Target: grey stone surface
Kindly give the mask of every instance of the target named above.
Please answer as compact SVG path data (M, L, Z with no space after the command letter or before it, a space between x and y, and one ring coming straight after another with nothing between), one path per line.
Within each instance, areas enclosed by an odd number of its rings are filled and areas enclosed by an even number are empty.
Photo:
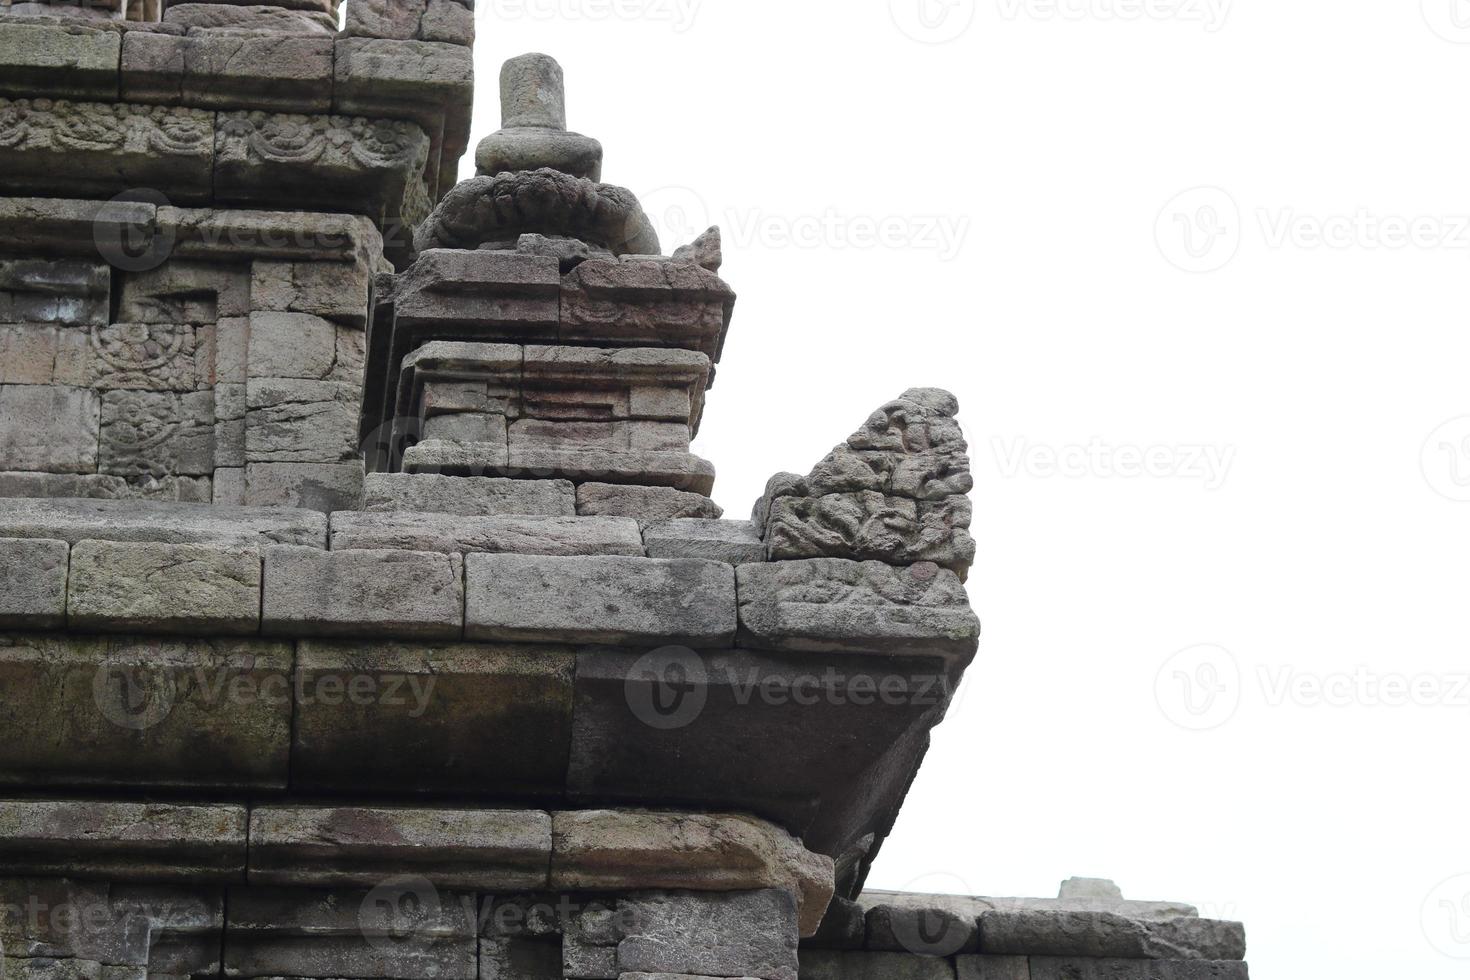
M27 24L5 23L0 31L0 64L7 66L0 84L0 94L75 99L107 99L117 97L121 35L111 31L89 29L71 25Z
M75 544L83 539L184 544L254 545L277 544L326 548L328 527L326 515L309 511L244 507L230 507L123 500L85 500L16 498L0 500L0 536L19 538L50 538Z
M543 54L529 54L505 61L500 75L502 129L481 141L476 152L477 168L482 175L535 170L544 167L593 181L601 180L602 148L596 140L566 131L565 86L563 68L553 59Z
M429 0L420 23L419 37L424 41L449 43L470 47L474 44L476 33L474 11L471 7L456 0Z
M866 946L869 950L901 952L919 956L949 957L957 954L974 952L977 948L979 935L978 923L975 917L952 909L892 904L877 904L868 908L866 914Z
M388 882L373 890L330 890L280 889L267 887L232 889L224 945L224 975L228 977L354 977L363 980L477 980L475 919L465 911L476 907L474 895L432 888L410 877Z
M473 639L544 642L681 643L700 648L729 643L733 636L735 583L732 569L714 562L661 560L621 557L556 557L472 554L466 557L466 637Z
M766 531L771 560L832 557L878 560L897 565L932 562L965 575L975 556L976 545L968 530L972 519L972 505L966 496L955 495L940 501L920 501L869 491L808 497L780 497L770 502L770 523Z
M0 629L57 629L65 624L69 547L63 540L0 538Z
M292 774L293 786L302 791L348 792L397 798L430 794L442 798L560 798L564 792L572 721L574 651L551 646L520 647L499 645L362 642L332 643L306 640L298 644L298 683L308 695L297 706ZM349 697L355 682L364 696Z
M246 861L246 811L243 806L223 805L197 806L93 800L83 801L0 800L0 863L9 875L54 875L68 877L160 881L243 881Z
M56 473L92 473L97 471L101 407L97 393L84 389L28 385L0 385L0 467L10 470L29 470Z
M564 979L562 947L559 936L548 940L531 940L520 938L485 938L480 941L480 976L486 980L558 980Z
M164 13L163 22L180 26L192 33L215 30L232 31L250 31L334 35L337 29L335 21L323 11L291 10L282 6L262 5L238 5L227 3L197 2L193 3L171 3Z
M364 474L362 462L334 463L272 463L250 462L244 468L244 502L253 506L298 508L327 512L356 508L361 500Z
M1229 961L1219 962L1193 960L1181 961L1031 957L1029 961L1030 980L1249 980L1249 971L1246 963Z
M1007 956L962 955L955 959L957 980L1030 980L1031 976L1028 959L1022 956L1011 957Z
M93 261L70 259L0 259L0 322L33 325L101 326L107 324L110 314L109 302L111 271L109 266Z
M644 529L644 542L649 558L689 558L711 560L737 565L764 561L764 545L757 535L753 522L683 519L651 524Z
M338 463L352 460L357 453L359 386L346 382L272 378L247 381L246 456L248 463L275 462Z
M285 34L280 32L258 34L239 31L209 31L181 37L158 33L129 32L123 40L121 56L121 98L142 103L158 102L208 108L243 108L297 112L325 112L331 109L334 40L330 35L318 33Z
M374 473L366 476L364 510L371 512L414 511L472 516L510 516L519 515L572 516L576 514L574 486L569 481L490 478L451 477L433 474L390 474Z
M408 512L378 513L338 512L332 516L331 543L333 550L363 550L386 549L448 553L504 553L559 556L602 555L643 556L643 545L637 522L627 518L483 517Z
M622 452L591 449L569 450L513 447L509 451L508 472L540 478L561 477L577 482L600 482L663 486L707 496L712 491L715 477L713 464L690 453L654 451L632 451Z
M305 636L383 636L450 640L461 635L464 619L464 594L461 556L405 551L322 551L305 548L271 547L264 550L263 628L268 634Z
M250 816L251 883L311 887L360 885L368 888L397 876L419 875L439 887L493 890L546 888L552 845L552 817L544 811L344 807L318 808L266 806L253 809Z
M613 261L594 259L579 264L563 281L560 339L562 343L678 348L699 351L718 362L735 304L735 293L719 276L693 263L658 260Z
M554 850L550 884L553 889L573 891L613 891L660 888L705 891L736 891L778 888L790 891L797 901L798 929L804 936L815 932L832 894L832 859L808 852L800 842L778 827L754 818L735 815L590 810L553 813Z
M1123 892L1115 882L1106 879L1086 878L1073 877L1062 883L1059 890L1059 899L1074 899L1123 902L1124 898Z
M888 952L862 952L803 949L800 954L800 973L802 980L954 980L956 974L953 962L947 959Z
M863 908L856 902L840 896L834 896L825 912L818 931L803 941L803 948L860 950L864 948L866 936L866 922Z
M708 496L662 487L638 486L597 483L585 483L576 487L577 513L584 516L625 516L647 521L683 519L719 519L723 512Z
M622 973L675 973L731 977L746 976L770 980L797 980L797 932L794 900L788 892L769 890L716 894L684 892L661 893L619 901L619 911L627 917L630 932L618 945L617 964Z
M260 627L261 559L258 547L202 544L169 544L83 540L71 549L67 612L69 625L74 629L131 632L254 634Z
M885 654L931 654L968 662L978 648L979 624L956 574L928 563L898 569L875 561L857 562L835 559L812 560L743 565L738 568L742 646L766 649Z
M1235 960L1244 959L1246 946L1244 928L1240 923L1185 917L1162 920L1135 919L1109 912L1022 910L984 912L980 918L980 951L991 954L1105 958Z
M944 909L960 915L975 918L990 911L1081 911L1110 912L1134 919L1157 920L1200 917L1195 906L1175 902L1082 898L1032 898L938 895L868 889L860 895L859 901L867 907L890 905L906 907Z
M0 635L0 689L27 692L0 714L0 784L17 787L106 787L131 791L285 789L291 728L291 646L260 641L61 636L53 634Z

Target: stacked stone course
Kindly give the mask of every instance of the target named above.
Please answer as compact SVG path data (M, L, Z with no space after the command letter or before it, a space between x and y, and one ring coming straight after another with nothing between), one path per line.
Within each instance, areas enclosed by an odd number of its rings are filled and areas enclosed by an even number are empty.
M953 395L917 387L886 403L807 476L776 475L749 520L720 520L712 465L692 452L734 312L717 228L667 254L632 192L602 181L602 145L567 128L563 70L545 55L512 58L501 73L503 127L479 144L476 178L454 181L468 138L475 11L465 0L195 0L0 3L0 692L0 980L131 980L216 977L318 980L671 980L905 977L1153 980L1244 979L1244 931L1165 903L1129 902L1094 882L1033 902L864 893L864 882L979 640L964 583L973 560L969 464Z

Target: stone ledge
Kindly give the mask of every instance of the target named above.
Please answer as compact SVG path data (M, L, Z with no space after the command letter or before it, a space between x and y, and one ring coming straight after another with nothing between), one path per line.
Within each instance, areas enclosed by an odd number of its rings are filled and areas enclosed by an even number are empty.
M0 862L7 875L57 875L67 877L159 881L244 881L246 863L246 807L231 805L188 806L100 801L11 801L0 801Z
M322 551L305 548L274 547L265 549L262 627L266 634L298 636L353 636L376 635L428 639L456 639L462 634L464 623L463 557L410 551Z
M451 554L500 553L558 556L622 555L642 557L644 549L637 522L627 518L529 517L477 517L441 514L336 512L331 519L331 549L390 549Z
M326 549L328 528L327 515L311 511L281 508L238 507L135 501L12 498L0 500L0 536L15 538L48 538L75 544L83 540L233 546L290 545Z
M466 557L466 636L470 639L536 642L609 643L681 643L695 647L715 647L730 643L735 627L735 581L731 567L711 562L618 557L556 557L472 554Z

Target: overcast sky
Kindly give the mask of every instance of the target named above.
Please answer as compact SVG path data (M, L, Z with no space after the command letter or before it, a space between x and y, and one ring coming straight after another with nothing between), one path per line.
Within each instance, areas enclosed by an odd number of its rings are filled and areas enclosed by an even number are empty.
M696 451L715 462L726 516L744 518L771 472L808 469L881 403L916 384L957 392L973 455L978 559L968 587L987 629L980 654L873 874L872 887L1047 896L1069 875L1113 876L1130 897L1185 900L1248 925L1257 980L1464 980L1470 959L1470 848L1466 848L1470 571L1470 138L1465 99L1470 68L1470 5L1453 0L1095 0L481 0L476 140L499 125L495 82L502 59L533 49L557 55L568 74L570 125L605 144L605 177L642 195L671 249L711 222L725 228L726 277L741 297Z

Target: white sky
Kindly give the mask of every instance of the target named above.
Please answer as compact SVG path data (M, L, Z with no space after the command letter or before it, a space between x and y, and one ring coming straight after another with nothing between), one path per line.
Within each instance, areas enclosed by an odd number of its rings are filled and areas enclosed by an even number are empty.
M476 141L499 123L495 81L504 57L544 49L566 66L571 127L604 141L606 179L640 192L661 224L724 225L727 278L742 296L696 450L719 466L718 501L742 518L773 471L805 471L881 403L912 385L943 385L958 393L974 459L978 558L969 589L987 627L980 654L873 875L872 887L1048 896L1069 875L1114 876L1130 897L1186 900L1248 924L1256 980L1464 979L1470 958L1470 851L1465 848L1470 507L1470 457L1470 421L1435 431L1470 412L1470 134L1464 101L1470 62L1470 43L1470 2L1419 0L1153 0L1101 0L481 0ZM1074 453L1094 440L1109 453L1162 447L1151 476L1119 477L1106 458ZM853 242L874 221L892 225L888 244ZM1416 677L1421 705L1403 704L1392 683ZM1396 221L1417 218L1417 241L1396 248ZM1215 684L1184 701L1180 676ZM1048 474L1047 452L1061 455L1067 475ZM1386 687L1356 689L1358 672Z

